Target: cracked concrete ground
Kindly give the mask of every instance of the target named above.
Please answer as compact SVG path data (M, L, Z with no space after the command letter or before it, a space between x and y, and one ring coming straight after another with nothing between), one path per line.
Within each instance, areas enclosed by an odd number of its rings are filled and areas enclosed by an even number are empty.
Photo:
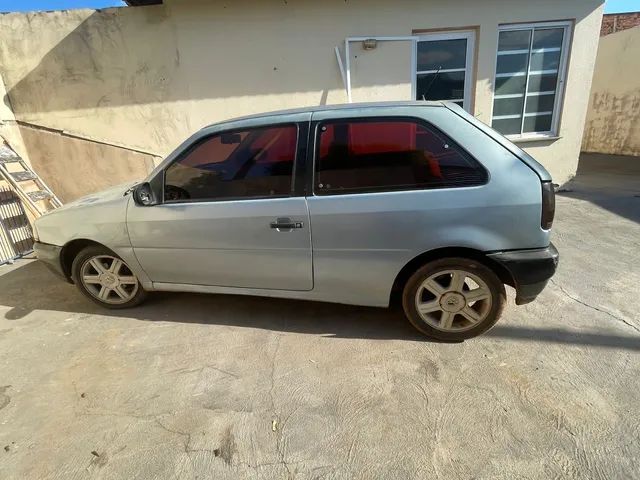
M562 253L558 275L534 304L516 308L512 297L501 322L486 336L458 344L434 343L415 334L398 311L281 300L215 295L157 294L139 309L113 313L90 304L71 286L61 283L36 262L24 261L0 268L0 479L159 478L236 479L511 478L634 478L640 471L640 295L640 159L621 159L626 168L620 171L614 159L587 156L576 179L558 197L554 242ZM638 171L629 173L634 160Z

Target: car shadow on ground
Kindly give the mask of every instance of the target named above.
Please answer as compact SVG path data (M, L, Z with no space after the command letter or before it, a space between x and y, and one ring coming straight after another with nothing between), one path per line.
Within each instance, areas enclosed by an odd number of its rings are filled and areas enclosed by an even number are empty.
M129 318L145 321L207 324L316 335L325 337L382 340L390 339L439 343L445 343L420 335L406 320L400 308L383 309L306 301L233 295L153 292L145 303L135 308L122 310L109 310L92 303L78 292L75 286L62 282L38 262L23 260L6 272L0 271L0 304L9 307L3 318L11 321L23 319L33 311L38 310ZM620 336L601 333L579 332L553 328L532 328L499 324L485 335L496 339L582 345L640 351L640 336Z
M3 316L8 320L19 320L36 310L43 310L131 318L146 321L157 321L225 325L347 338L425 340L422 336L410 326L399 308L385 309L306 301L236 295L152 292L143 304L132 309L114 310L102 308L81 295L73 285L62 282L37 261L23 261L23 265L15 265L11 270L0 275L0 304L11 307Z

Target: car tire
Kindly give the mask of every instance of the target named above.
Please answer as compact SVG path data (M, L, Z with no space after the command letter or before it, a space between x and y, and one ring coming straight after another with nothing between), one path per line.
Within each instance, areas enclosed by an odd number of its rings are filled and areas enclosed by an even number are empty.
M500 319L506 300L506 295L504 285L493 271L479 261L463 258L447 258L429 262L417 270L408 280L403 290L402 303L406 317L417 330L430 337L445 341L460 341L475 337L489 330Z
M99 305L112 309L121 309L133 307L139 304L146 298L147 294L136 276L127 264L113 252L105 247L95 245L83 249L74 259L71 270L73 281L82 294Z

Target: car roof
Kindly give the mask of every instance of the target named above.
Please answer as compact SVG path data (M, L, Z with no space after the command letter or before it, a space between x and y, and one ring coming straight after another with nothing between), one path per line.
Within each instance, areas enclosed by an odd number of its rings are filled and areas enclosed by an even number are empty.
M382 108L405 107L445 107L442 101L390 101L388 102L370 102L327 105L302 107L298 108L274 111L267 112L232 118L228 119L205 126L203 129L216 125L246 120L263 118L282 115L286 115L302 113L322 112L344 110L366 108Z

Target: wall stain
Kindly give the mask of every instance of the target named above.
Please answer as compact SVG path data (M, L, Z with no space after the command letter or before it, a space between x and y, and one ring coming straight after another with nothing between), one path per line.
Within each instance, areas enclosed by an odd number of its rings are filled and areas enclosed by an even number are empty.
M4 408L10 403L11 397L7 394L6 393L7 389L11 387L11 385L6 385L1 387L0 388L0 410Z
M230 425L224 432L222 436L219 448L214 450L214 456L222 458L227 465L231 465L233 457L237 452L237 448L234 435L233 434Z
M108 464L109 460L109 457L107 453L99 453L95 450L91 452L92 456L92 458L90 462L91 465L94 465L101 468Z
M640 155L640 138L638 134L640 130L640 88L624 95L615 95L608 92L596 92L592 94L591 103L591 110L585 128L583 147L583 151L629 155Z

